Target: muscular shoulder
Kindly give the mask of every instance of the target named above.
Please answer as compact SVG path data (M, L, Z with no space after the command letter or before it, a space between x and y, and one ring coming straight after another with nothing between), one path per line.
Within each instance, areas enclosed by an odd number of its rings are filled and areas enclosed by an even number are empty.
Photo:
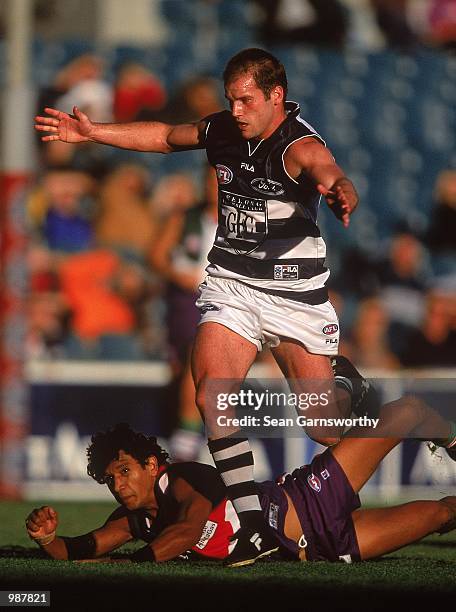
M318 165L334 164L334 159L330 151L317 137L310 136L296 141L289 146L284 156L284 161L288 174L294 178L298 177L303 171L308 172Z
M210 144L215 141L217 142L221 139L225 139L231 136L239 137L239 131L237 130L235 122L231 114L228 110L226 110L210 115L204 119L206 127L205 126L206 144Z

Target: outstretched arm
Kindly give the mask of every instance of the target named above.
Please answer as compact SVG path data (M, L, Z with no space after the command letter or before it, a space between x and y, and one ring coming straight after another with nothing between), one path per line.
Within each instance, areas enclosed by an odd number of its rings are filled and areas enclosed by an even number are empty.
M337 218L342 221L344 227L348 227L350 216L358 205L358 196L352 183L344 174L341 168L336 164L330 151L319 142L312 138L298 141L288 149L284 159L285 166L289 175L296 179L304 171L315 183L317 189L325 198L328 205Z
M174 497L179 504L179 511L176 521L165 529L155 538L151 544L141 549L132 555L132 559L138 561L153 560L159 562L167 561L175 558L192 548L200 539L205 525L212 509L212 503L206 498L191 487L185 480L179 478L172 484Z
M34 541L52 558L57 560L80 559L92 558L107 554L133 538L126 517L108 522L102 527L92 532L72 538L57 536L58 518L57 512L51 506L44 506L32 511L26 519L26 529L29 536Z
M189 124L183 124L174 126L158 122L106 123L93 123L86 114L74 106L73 115L51 108L45 108L46 116L35 116L35 130L48 133L40 139L46 142L58 140L69 143L92 142L109 145L125 149L147 152L168 153L175 151L199 148L203 148L203 137L206 126L205 121Z

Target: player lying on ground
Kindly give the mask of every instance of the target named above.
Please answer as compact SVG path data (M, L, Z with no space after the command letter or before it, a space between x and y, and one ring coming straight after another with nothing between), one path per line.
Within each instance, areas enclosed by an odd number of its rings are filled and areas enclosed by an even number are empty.
M53 559L88 559L105 556L132 539L142 539L147 545L131 556L131 560L164 562L185 555L191 559L225 559L235 545L232 536L238 529L239 521L217 470L211 466L195 462L170 464L167 453L158 445L155 438L133 432L127 424L119 424L111 430L95 434L88 449L88 473L100 483L106 484L120 505L101 527L87 534L72 538L57 536L58 518L55 510L48 506L33 510L25 521L28 534ZM402 439L401 437L347 437L314 458L311 464L297 469L275 482L269 481L258 484L262 508L267 521L280 543L278 558L283 560L332 561L357 561L375 558L398 549L435 532L446 533L456 527L456 496L446 497L438 501L417 501L389 508L361 509L358 493L382 460ZM380 436L393 430L403 437L412 434L417 437L430 428L449 434L441 443L455 461L456 430L453 423L447 422L417 398L406 397L385 405L380 412L380 425L372 435Z

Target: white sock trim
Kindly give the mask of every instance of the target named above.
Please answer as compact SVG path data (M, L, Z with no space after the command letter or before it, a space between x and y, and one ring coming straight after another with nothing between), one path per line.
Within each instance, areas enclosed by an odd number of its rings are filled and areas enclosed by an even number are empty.
M256 495L249 495L231 500L238 514L247 511L262 511L258 496Z
M251 451L250 447L249 442L244 440L228 448L218 451L211 453L215 461L223 460L231 458L235 456L240 455L247 453Z
M236 468L232 470L221 472L221 476L226 487L228 487L235 484L242 483L254 480L253 466L243 466L245 467Z

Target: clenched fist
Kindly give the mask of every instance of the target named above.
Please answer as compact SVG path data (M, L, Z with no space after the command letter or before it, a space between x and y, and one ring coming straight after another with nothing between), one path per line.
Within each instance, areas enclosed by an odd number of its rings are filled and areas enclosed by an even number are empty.
M44 506L38 509L34 509L28 516L25 522L28 536L42 546L49 544L55 539L56 531L58 524L58 516L56 511L50 506Z

